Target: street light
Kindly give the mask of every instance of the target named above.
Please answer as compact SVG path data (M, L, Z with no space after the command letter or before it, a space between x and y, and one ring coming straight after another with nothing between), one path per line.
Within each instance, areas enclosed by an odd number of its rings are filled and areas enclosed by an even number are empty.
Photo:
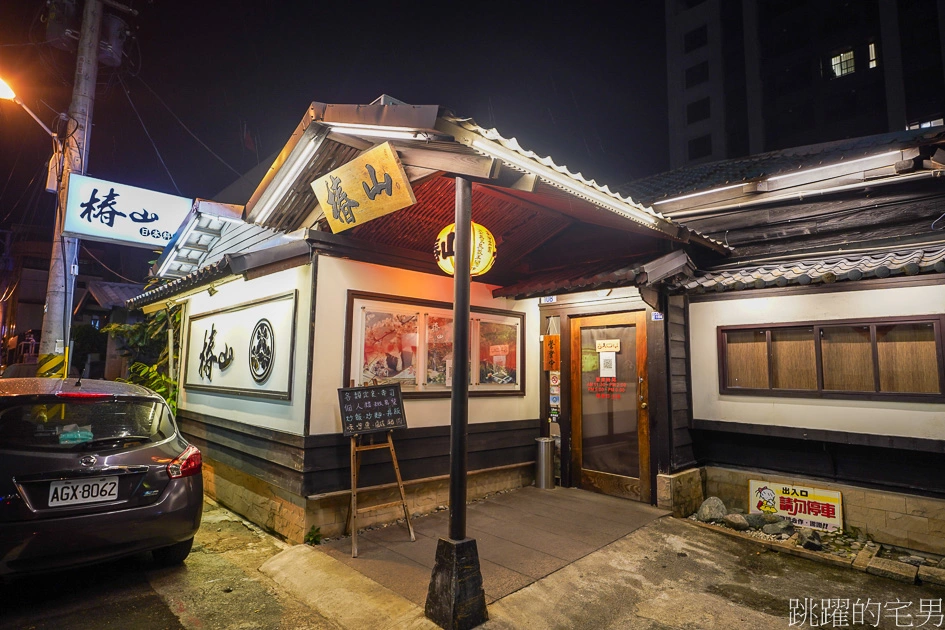
M63 347L68 349L71 325L72 277L68 274L67 257L77 247L68 247L67 238L61 235L65 173L57 182L57 212L55 233L53 238L47 294L47 307L44 312L43 337L49 336L47 328L51 325L47 320L54 319L61 333L55 335L63 337ZM54 155L64 156L65 144L62 137L51 129L20 99L16 95L13 89L0 77L0 99L11 100L25 110L43 129L53 139ZM68 350L64 350L61 365L53 354L51 364L48 349L44 355L43 343L49 343L43 338L40 345L39 375L52 375L58 373L60 369L63 377L68 375ZM62 287L56 292L62 295L60 310L56 302L50 310L51 295L52 291L49 287ZM55 366L51 371L42 369L49 365ZM60 113L61 120L68 117Z
M12 88L0 77L0 99L7 100L11 100L23 108L49 135L55 139L59 137L45 124L41 121L35 113L27 107L23 101L18 98Z

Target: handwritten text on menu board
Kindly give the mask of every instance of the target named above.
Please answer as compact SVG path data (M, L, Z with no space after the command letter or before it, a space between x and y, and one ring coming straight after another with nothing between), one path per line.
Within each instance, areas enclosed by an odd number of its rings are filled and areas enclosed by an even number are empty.
M403 406L400 384L389 384L338 389L344 436L350 436L358 434L385 431L407 427Z

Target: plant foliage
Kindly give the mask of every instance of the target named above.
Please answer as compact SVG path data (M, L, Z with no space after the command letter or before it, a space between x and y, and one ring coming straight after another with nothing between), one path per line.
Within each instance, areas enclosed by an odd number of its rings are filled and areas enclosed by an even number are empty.
M118 380L148 387L165 398L175 414L177 409L177 381L170 378L169 365L172 360L176 366L179 354L180 340L181 306L174 306L169 309L158 310L146 316L143 321L129 324L113 324L103 327L102 331L114 336L123 344L122 355L130 358L132 362L127 378ZM168 329L174 330L173 357L168 352Z

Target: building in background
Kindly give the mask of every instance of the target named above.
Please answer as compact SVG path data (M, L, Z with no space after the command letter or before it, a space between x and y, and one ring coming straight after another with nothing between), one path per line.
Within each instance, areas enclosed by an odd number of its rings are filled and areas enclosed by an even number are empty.
M764 2L752 0L666 0L666 16L670 162L672 168L829 141L942 124L945 107L945 49L941 35L945 30L945 1L902 2L893 0Z

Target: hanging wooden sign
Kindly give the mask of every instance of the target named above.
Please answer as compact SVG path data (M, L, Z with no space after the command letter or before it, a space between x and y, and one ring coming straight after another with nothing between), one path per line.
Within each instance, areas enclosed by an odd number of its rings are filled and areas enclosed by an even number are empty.
M544 335L542 345L543 370L554 371L560 370L560 335L555 334L553 335Z
M311 185L333 233L337 233L357 226L384 215L403 209L417 202L408 178L396 153L388 141L367 151L353 160L315 180Z

